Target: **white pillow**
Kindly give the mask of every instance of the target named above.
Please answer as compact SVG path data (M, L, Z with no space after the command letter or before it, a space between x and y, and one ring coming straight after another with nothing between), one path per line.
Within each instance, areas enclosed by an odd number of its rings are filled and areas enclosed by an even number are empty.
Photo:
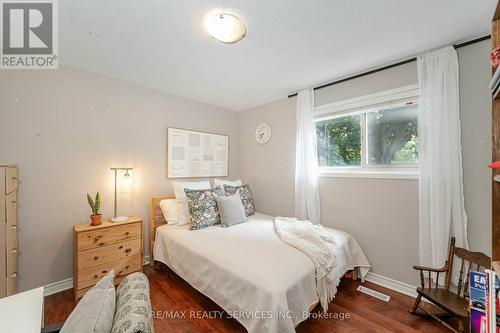
M166 220L168 224L177 224L178 222L178 205L176 199L165 199L167 200L162 200L158 203L161 209L165 219Z
M205 189L210 189L210 181L194 182L184 182L174 181L173 183L174 191L176 199L178 206L178 224L181 225L190 224L190 217L188 205L186 195L184 189L200 190Z
M219 179L214 179L214 188L218 186L220 186L222 189L222 193L225 194L224 187L224 185L237 186L242 186L243 184L241 180L242 179L234 180L236 181L231 181Z

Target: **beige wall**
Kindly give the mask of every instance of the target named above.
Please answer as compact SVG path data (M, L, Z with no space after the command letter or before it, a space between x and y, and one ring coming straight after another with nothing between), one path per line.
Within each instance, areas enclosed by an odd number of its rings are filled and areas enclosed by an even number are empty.
M463 163L465 204L468 216L468 236L471 249L491 255L491 223L492 219L491 204L492 197L491 190L491 172L486 166L491 160L492 143L491 138L492 125L491 114L491 94L488 87L491 76L491 68L488 61L491 44L490 40L465 47L459 49L460 73L460 95L462 130Z
M326 225L347 231L355 237L365 251L375 273L410 284L417 284L417 276L410 267L418 262L418 180L361 179L343 178L320 178L320 186L322 223ZM269 214L294 215L294 175L295 99L285 99L242 112L239 117L240 127L240 173L243 179L253 185L258 210ZM488 252L490 239L490 204L489 173L483 167L489 161L491 142L489 136L491 124L489 98L487 89L490 76L488 72L488 41L459 50L461 73L462 114L463 124L464 167L466 204L470 219L469 231L471 247ZM417 83L416 62L405 65L320 90L316 94L316 106L346 99ZM274 130L271 143L262 146L257 144L253 138L255 128L259 122L269 122Z
M68 278L72 276L72 224L87 221L89 210L84 197L86 192L100 191L103 199L103 214L109 216L112 212L112 166L134 166L131 188L121 189L120 214L136 214L148 220L148 198L153 195L172 195L171 183L165 176L165 138L167 126L180 127L230 135L230 179L240 176L253 187L257 210L274 215L294 215L294 201L295 99L284 99L240 113L229 111L73 68L63 68L56 71L2 71L0 78L0 163L15 163L20 165L20 245L23 253L20 258L21 286L23 290ZM373 265L373 272L415 285L418 279L409 267L418 261L418 181L412 180L320 178L323 224L349 231L358 240ZM488 61L489 41L459 49L461 84L461 108L463 145L465 201L469 219L470 248L490 253L491 194L489 181L490 173L484 166L490 161L491 139L490 95L487 88L490 75ZM416 67L413 63L318 91L315 104L321 105L345 99L416 83ZM261 122L269 122L274 130L272 140L267 145L258 145L254 138L255 127Z
M272 215L293 216L294 212L294 201L295 139L295 99L284 99L250 110L239 113L240 151L240 174L245 182L251 184L256 207L258 211ZM258 144L255 139L255 130L257 125L262 122L268 122L272 128L272 137L269 143L262 145Z
M2 71L0 75L0 163L18 163L21 182L19 194L20 248L20 289L24 290L72 277L72 224L86 222L90 213L84 193L100 191L102 195L103 215L112 215L113 199L113 176L109 168L115 166L129 166L134 168L131 187L122 190L118 213L141 216L148 224L148 199L154 195L173 195L171 182L166 179L166 127L178 127L230 135L230 177L238 177L239 161L238 125L236 113L80 70L68 68L58 70L40 71Z

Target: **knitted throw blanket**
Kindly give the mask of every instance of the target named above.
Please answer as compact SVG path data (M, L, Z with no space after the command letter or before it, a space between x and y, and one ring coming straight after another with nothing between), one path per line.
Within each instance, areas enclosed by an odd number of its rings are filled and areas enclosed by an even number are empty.
M315 225L308 221L301 221L295 218L283 217L276 217L274 220L274 227L278 235L283 242L298 249L307 255L311 260L315 267L317 292L322 308L326 312L328 307L328 303L332 300L334 296L335 283L327 275L335 264L335 252L339 248L333 236L323 227L319 225Z

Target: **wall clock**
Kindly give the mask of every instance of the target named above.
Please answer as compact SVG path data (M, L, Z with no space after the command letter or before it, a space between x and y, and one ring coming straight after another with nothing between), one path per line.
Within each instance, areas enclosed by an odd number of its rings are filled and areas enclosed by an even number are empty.
M260 144L265 144L269 142L271 138L272 131L270 125L266 123L262 123L257 126L255 134L256 141Z

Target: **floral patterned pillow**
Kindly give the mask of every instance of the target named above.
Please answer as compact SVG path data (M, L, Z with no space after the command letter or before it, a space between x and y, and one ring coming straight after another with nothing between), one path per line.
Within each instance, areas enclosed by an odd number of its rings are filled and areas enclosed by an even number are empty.
M222 188L218 186L210 190L196 190L186 189L184 190L187 198L190 215L190 229L195 230L202 229L217 224L221 222L217 203L213 194L223 195Z
M236 193L239 193L241 198L242 203L245 210L245 214L247 217L255 214L255 208L251 191L249 185L235 186L228 185L224 185L225 194L228 195L232 195Z

